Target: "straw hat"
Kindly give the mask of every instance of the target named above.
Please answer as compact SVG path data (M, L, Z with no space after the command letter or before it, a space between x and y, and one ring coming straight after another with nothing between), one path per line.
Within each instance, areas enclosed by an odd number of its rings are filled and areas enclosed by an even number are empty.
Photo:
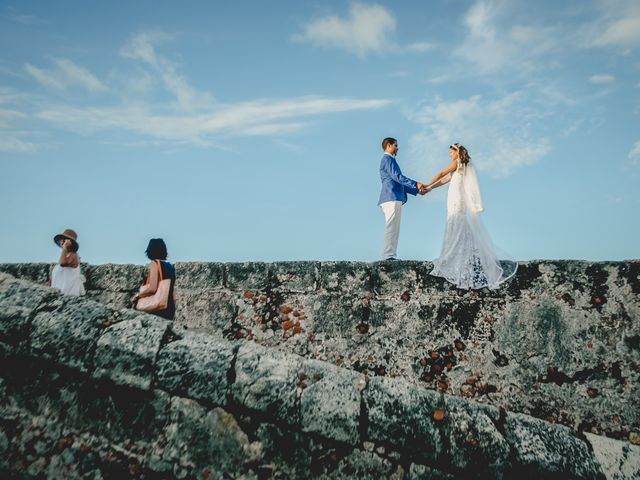
M79 245L77 242L77 235L75 231L71 229L65 229L62 234L58 234L54 237L54 241L56 245L61 246L60 243L63 239L71 240L74 245L75 252L79 249Z

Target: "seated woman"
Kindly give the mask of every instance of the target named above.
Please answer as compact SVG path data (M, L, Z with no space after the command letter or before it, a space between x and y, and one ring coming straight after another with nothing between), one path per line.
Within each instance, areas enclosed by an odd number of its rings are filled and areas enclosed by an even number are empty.
M172 320L175 314L175 269L172 264L166 261L167 255L167 248L163 239L150 239L146 252L147 256L151 261L148 267L147 279L144 285L141 286L138 293L132 299L133 303L136 304L136 308L161 317ZM170 286L168 290L168 298L166 302L166 308L151 310L140 308L139 299L144 297L148 297L157 293L161 280L170 280Z
M80 259L77 253L79 246L77 242L77 235L75 231L71 229L66 229L63 233L55 236L54 241L61 249L61 253L58 262L54 267L51 274L51 287L61 291L61 293L67 295L84 295L85 292L80 267Z

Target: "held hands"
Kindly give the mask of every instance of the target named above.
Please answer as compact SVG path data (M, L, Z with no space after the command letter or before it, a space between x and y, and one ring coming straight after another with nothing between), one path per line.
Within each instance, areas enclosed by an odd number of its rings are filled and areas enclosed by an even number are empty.
M421 195L424 195L430 191L430 189L424 184L420 182L417 182L416 185L419 191L420 196Z

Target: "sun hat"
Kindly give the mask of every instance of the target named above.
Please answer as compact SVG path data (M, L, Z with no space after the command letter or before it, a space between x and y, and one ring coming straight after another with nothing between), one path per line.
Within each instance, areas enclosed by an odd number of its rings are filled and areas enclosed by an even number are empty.
M75 250L77 251L79 247L77 240L77 235L75 231L71 229L65 229L62 234L58 234L54 236L54 241L56 245L61 246L60 243L63 239L71 240L74 245Z

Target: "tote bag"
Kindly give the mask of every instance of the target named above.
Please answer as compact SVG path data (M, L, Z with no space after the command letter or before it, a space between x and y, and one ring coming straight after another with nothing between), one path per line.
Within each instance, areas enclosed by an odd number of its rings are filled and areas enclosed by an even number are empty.
M159 278L157 290L154 294L139 298L136 304L136 309L145 312L154 312L163 310L168 307L169 294L171 285L171 279L163 279L162 272L162 268L159 260L156 260L156 264L158 269Z

